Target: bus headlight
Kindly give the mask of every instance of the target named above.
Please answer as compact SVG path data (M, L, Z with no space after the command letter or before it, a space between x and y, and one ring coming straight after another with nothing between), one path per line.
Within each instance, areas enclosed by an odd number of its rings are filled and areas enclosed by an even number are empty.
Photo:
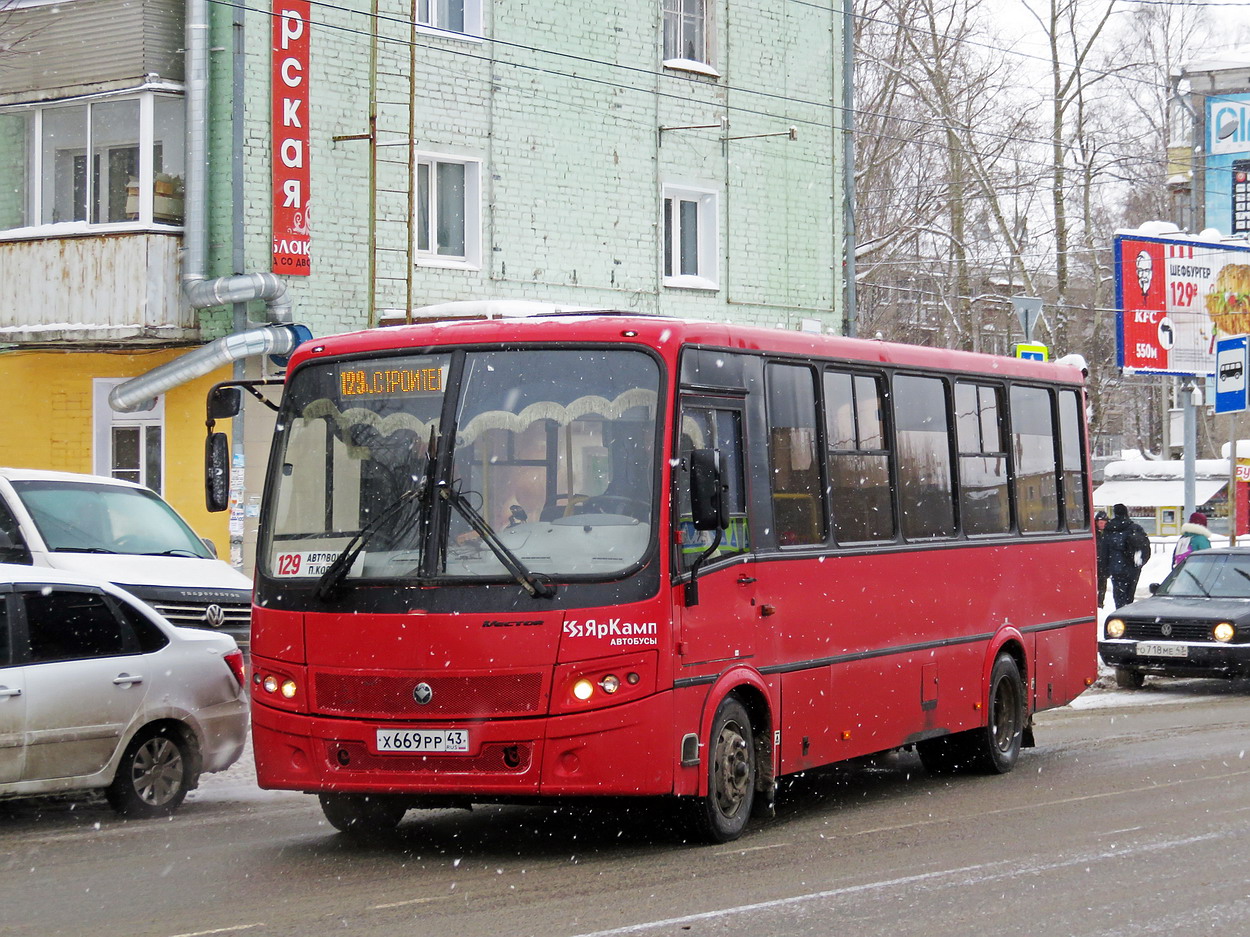
M287 679L281 683L280 690L283 697L287 699L293 699L297 692L297 688L296 684L293 680Z
M1213 630L1213 636L1216 641L1226 643L1231 641L1235 635L1236 630L1233 624L1228 622L1219 622Z
M1126 628L1125 622L1121 619L1117 618L1109 618L1105 623L1105 632L1108 638L1119 638L1124 635Z
M262 685L264 690L268 693L275 693L278 687L278 679L273 675L268 675L264 677Z
M575 682L572 688L572 693L575 698L581 701L585 701L589 699L593 693L594 689L594 684L589 680L584 678Z
M615 693L620 688L620 680L614 675L609 674L601 680L600 685L603 691L610 695Z

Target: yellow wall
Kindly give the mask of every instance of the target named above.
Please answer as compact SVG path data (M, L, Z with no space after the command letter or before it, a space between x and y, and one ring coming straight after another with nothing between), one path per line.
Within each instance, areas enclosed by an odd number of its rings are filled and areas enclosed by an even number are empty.
M132 349L114 352L88 351L8 351L0 353L0 387L4 388L0 410L0 465L88 473L93 473L92 381L96 378L130 378L185 354L188 348L151 350ZM228 367L168 391L164 406L165 457L163 495L200 536L213 540L223 558L229 559L228 512L211 514L204 509L203 469L205 397L214 382L232 379Z

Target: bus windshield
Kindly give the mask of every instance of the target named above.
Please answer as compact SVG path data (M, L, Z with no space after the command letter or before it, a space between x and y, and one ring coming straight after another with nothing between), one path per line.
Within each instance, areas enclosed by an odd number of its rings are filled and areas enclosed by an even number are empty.
M649 355L633 350L561 349L478 351L329 362L302 367L291 379L279 431L279 470L273 474L271 538L260 554L264 570L277 577L318 577L346 550L353 561L345 579L512 578L511 566L545 577L612 576L640 562L652 541L659 367ZM453 426L442 426L448 412L454 415Z

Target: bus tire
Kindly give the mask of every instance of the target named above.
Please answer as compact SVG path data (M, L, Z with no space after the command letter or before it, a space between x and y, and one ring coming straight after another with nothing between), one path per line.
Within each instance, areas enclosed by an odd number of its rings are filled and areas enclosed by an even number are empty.
M987 726L971 731L970 769L974 772L988 774L1004 774L1010 772L1017 762L1022 745L1023 732L1027 719L1027 705L1024 683L1015 660L1009 653L999 653L991 674L987 703L988 717Z
M1015 660L1009 653L1000 653L996 660L991 675L987 702L988 718L985 726L920 742L916 747L927 772L933 775L948 775L960 773L1003 774L1010 772L1018 759L1027 720L1027 710L1024 684Z
M707 750L708 794L695 800L690 805L691 833L700 840L712 843L732 842L742 834L751 816L755 797L756 773L754 737L749 715L743 705L735 697L729 696L718 707L713 721Z
M1141 689L1145 683L1145 674L1139 671L1132 670L1127 668L1117 667L1114 672L1116 687L1124 689Z
M324 815L330 824L339 831L353 836L369 836L389 833L395 829L407 811L409 805L405 799L391 795L322 793L319 798Z

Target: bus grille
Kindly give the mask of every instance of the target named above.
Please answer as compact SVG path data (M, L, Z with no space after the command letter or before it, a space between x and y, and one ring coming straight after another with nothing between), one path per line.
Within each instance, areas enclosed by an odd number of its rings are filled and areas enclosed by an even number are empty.
M315 676L316 709L321 712L362 717L390 718L419 716L423 718L531 714L541 711L543 679L540 673L499 674L476 676L424 676L417 674L399 676L320 673ZM414 697L414 688L423 683L431 689L427 704L418 704Z
M511 773L523 773L529 769L532 756L532 746L528 743L494 743L486 745L478 755L414 754L374 754L362 743L351 741L335 741L327 744L326 754L328 762L335 771L378 771L452 773L476 772Z
M1213 640L1212 633L1215 621L1170 620L1164 619L1132 620L1125 619L1126 631L1122 638L1132 640L1194 642L1207 642Z

